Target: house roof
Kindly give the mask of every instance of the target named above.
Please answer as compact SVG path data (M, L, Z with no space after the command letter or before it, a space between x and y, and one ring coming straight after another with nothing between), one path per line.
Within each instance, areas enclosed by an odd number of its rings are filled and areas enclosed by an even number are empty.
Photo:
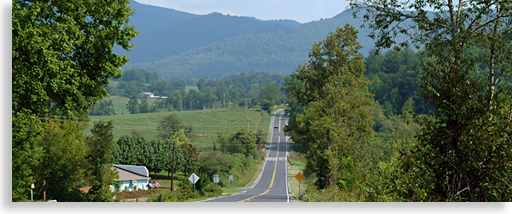
M122 165L118 165L114 164L114 168L118 170L119 174L119 179L117 180L128 180L145 179L149 179L149 172L145 166Z

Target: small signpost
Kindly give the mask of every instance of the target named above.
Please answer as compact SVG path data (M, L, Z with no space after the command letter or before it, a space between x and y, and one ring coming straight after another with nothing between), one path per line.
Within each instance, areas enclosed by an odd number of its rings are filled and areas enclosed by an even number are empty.
M295 177L299 182L299 194L300 192L300 185L301 181L304 177L301 173L300 171Z
M46 192L48 189L48 183L47 185L46 180L43 180L43 184L44 196L44 200L46 203Z
M218 174L214 174L213 177L213 181L214 183L218 183L219 181L219 175Z
M229 174L229 182L228 183L230 189L230 183L233 179L231 173L227 173L228 176Z
M32 184L28 187L30 187L31 193L31 201L33 201L33 189L35 188L34 184Z
M195 191L195 183L200 179L195 173L191 173L193 174L187 179L190 181L194 184L194 193Z

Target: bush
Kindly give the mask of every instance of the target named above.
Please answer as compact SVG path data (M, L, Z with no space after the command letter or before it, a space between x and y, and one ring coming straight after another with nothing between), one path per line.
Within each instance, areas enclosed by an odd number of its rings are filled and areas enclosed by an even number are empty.
M213 183L210 183L206 185L203 189L204 192L208 192L221 195L223 191L222 190L219 186Z
M200 196L198 191L194 192L187 189L179 189L176 191L166 191L157 193L152 195L148 198L148 202L159 202L160 200L160 194L162 194L162 201L165 202L182 202L190 199L197 198Z

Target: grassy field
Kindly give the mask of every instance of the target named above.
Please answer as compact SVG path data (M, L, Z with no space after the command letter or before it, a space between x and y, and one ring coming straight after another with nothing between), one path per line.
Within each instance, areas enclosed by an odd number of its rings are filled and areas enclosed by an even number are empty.
M195 89L195 90L199 91L199 90L197 86L188 86L188 84L185 88L185 92L188 93L191 89Z
M153 140L158 139L158 133L157 128L160 121L168 114L176 114L180 116L186 125L192 125L193 129L193 133L197 135L191 142L200 148L203 147L212 146L219 133L225 135L233 133L242 128L247 128L246 115L245 109L241 108L221 109L208 110L185 111L163 112L136 114L125 114L110 116L91 116L91 121L86 133L90 134L90 129L94 121L103 120L114 120L114 140L118 140L122 136L132 136L133 129L140 133L148 140ZM268 128L270 124L270 116L265 112L255 109L248 109L249 129L252 132L256 132L258 128L262 128L263 132L268 132ZM119 105L122 101L117 100L113 101ZM206 136L197 136L203 134L203 130Z

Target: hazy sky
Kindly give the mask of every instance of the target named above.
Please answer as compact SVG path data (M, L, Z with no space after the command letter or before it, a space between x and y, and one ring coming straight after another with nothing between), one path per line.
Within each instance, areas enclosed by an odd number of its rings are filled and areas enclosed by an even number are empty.
M180 11L203 15L213 12L218 12L225 14L254 17L262 20L281 19L291 19L302 23L320 19L321 18L330 18L340 13L345 10L349 3L347 0L134 0L140 3L174 9Z

